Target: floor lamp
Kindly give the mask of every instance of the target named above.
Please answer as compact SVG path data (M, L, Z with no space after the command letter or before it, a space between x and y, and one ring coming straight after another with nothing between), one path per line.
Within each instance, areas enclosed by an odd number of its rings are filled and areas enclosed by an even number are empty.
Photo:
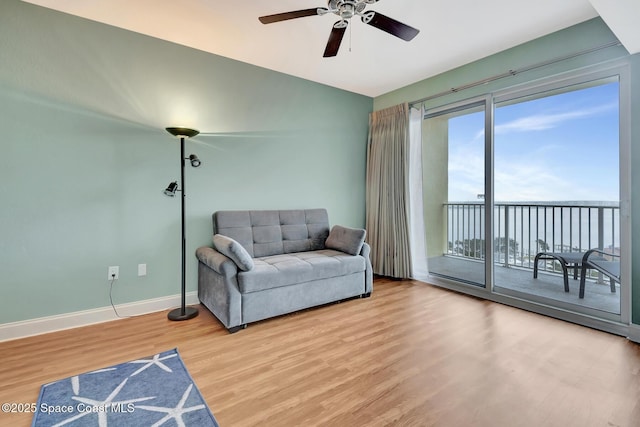
M182 237L182 270L181 307L173 310L168 313L168 319L175 321L187 320L198 316L198 309L194 307L186 307L186 250L185 217L185 181L184 177L185 173L185 160L189 160L192 167L199 167L201 163L196 155L192 153L189 157L185 157L185 139L198 135L199 131L193 129L177 127L167 127L166 131L180 139L181 151L181 180L179 189L177 182L171 182L165 190L165 195L173 197L177 191L181 191L182 195L181 200L181 215Z

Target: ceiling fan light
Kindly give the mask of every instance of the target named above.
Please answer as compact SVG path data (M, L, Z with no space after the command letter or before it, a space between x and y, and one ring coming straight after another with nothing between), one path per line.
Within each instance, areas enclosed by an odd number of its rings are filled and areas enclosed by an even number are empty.
M355 12L355 8L353 4L348 3L341 5L339 14L341 18L346 20L349 19L354 16Z

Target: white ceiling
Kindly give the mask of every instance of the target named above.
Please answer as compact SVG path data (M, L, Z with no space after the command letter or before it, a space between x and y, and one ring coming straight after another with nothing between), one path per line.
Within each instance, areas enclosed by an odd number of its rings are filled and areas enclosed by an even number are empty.
M383 0L367 6L367 10L373 10L422 30L414 40L406 42L361 22L359 17L353 18L336 57L326 59L322 56L332 25L338 18L332 14L308 17L266 25L258 21L259 16L310 8L327 6L327 0L23 0L28 2L180 44L346 90L374 97L550 33L598 16L598 11L627 48L640 50L640 36L632 17L640 16L640 0L626 0Z

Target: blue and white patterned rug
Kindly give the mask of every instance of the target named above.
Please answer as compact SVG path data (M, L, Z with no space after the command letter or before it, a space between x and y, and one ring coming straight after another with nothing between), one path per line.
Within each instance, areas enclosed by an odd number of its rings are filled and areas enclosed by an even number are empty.
M218 424L188 372L177 350L173 349L156 355L89 372L47 384L42 386L31 426L97 426L102 427L113 426L177 426L218 427Z

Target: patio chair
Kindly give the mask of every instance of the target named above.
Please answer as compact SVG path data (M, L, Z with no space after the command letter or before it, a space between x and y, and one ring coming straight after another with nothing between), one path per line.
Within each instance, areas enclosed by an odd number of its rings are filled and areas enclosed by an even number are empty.
M568 268L573 268L574 276L575 281L578 277L578 271L582 264L585 252L540 252L536 254L534 261L533 278L536 279L538 275L538 261L543 260L553 260L559 262L563 270L564 286L565 292L569 292L568 275Z
M581 273L579 298L584 298L586 275L586 269L593 269L608 277L610 282L610 288L612 293L616 293L616 283L620 283L620 255L608 253L598 249L591 249L584 254L581 263Z

